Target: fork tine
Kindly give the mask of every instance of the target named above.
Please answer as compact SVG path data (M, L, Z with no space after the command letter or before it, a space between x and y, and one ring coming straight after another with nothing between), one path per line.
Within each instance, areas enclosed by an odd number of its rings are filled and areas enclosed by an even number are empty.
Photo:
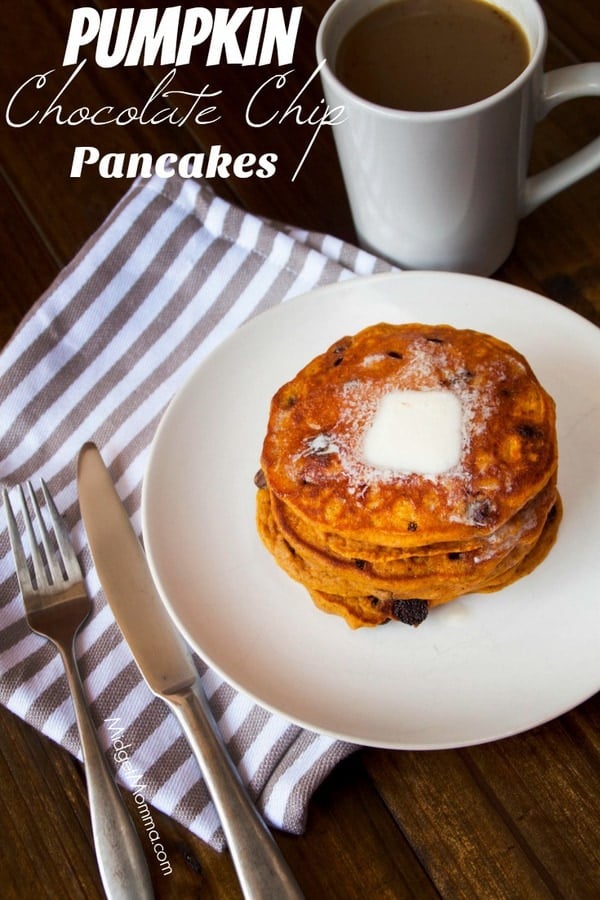
M53 567L52 563L53 557L53 553L50 541L50 537L43 517L41 513L40 509L34 489L30 481L27 482L28 491L35 516L37 520L41 540L51 573L54 577Z
M25 525L29 540L32 563L35 577L38 589L47 587L49 583L44 564L44 560L40 551L37 537L34 530L23 488L19 484L19 490L21 503ZM37 515L37 510L34 509Z
M48 487L45 481L41 478L41 483L42 489L55 534L58 546L61 553L67 576L72 579L82 579L82 571L75 552L71 543L69 533L64 520L58 511Z
M31 579L27 562L14 512L9 497L7 489L3 487L3 500L5 508L8 526L9 537L15 563L18 582L22 593L33 592L34 588Z

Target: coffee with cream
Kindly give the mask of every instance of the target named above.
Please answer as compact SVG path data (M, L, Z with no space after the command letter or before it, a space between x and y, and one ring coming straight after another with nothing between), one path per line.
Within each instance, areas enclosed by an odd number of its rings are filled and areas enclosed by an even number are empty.
M469 105L494 94L510 84L526 67L530 58L529 43L520 25L506 12L483 0L392 0L362 17L346 34L333 61L335 74L344 85L357 95L379 105L401 110L430 111L450 109Z

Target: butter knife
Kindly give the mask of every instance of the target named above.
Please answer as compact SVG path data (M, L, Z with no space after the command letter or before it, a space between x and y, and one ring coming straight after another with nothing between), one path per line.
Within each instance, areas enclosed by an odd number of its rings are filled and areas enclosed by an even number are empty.
M97 447L91 442L81 448L78 460L77 475L80 508L95 566L103 589L116 620L142 674L152 691L167 703L177 718L195 756L218 813L242 890L247 900L286 900L303 896L294 877L271 834L249 797L227 751L201 686L199 676L189 649L171 619L155 586L144 552Z

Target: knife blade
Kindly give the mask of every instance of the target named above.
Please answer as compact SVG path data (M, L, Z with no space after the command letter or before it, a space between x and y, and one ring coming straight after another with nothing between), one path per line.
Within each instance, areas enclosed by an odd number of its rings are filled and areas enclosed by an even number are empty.
M139 669L153 693L167 703L177 718L196 758L220 819L244 896L250 900L262 900L273 897L299 900L303 896L294 877L271 834L249 797L236 769L230 758L201 686L200 679L189 649L172 620L155 585L145 554L98 449L95 444L88 442L80 450L77 466L77 478L80 508L94 564L108 602Z

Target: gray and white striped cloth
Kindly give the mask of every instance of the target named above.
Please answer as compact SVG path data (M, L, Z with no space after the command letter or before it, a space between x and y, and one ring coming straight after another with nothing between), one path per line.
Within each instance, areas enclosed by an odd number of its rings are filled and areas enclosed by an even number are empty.
M95 611L78 638L77 649L85 689L104 746L123 785L219 849L224 837L194 760L174 718L144 683L105 601L87 549L77 501L74 461L83 442L94 439L111 471L139 534L141 487L150 441L169 399L206 354L248 318L277 303L323 284L390 268L383 262L334 238L274 225L217 198L209 188L191 181L154 179L135 182L108 218L24 320L0 357L0 479L8 488L27 479L45 479L67 521L83 567ZM257 706L198 661L203 683L233 759L270 824L293 833L302 833L311 794L338 762L355 749L350 745L308 732ZM73 711L60 659L51 644L30 631L25 621L3 517L0 513L0 703L77 756L80 752Z

